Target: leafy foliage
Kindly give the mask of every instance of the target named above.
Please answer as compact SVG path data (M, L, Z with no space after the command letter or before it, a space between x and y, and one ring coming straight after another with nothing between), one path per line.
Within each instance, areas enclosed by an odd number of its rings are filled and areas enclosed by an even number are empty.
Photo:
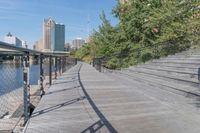
M112 26L106 18L104 12L100 17L103 23L99 26L99 30L94 32L92 35L92 41L88 48L83 47L83 48L77 51L77 57L82 58L89 55L93 58L98 57L106 57L106 62L105 66L109 68L115 69L119 67L127 67L138 63L147 61L152 59L157 58L185 50L191 47L195 47L199 43L200 25L200 1L198 0L133 0L129 0L129 2L122 4L119 2L113 10L113 13L115 17L119 18L120 21L118 25Z

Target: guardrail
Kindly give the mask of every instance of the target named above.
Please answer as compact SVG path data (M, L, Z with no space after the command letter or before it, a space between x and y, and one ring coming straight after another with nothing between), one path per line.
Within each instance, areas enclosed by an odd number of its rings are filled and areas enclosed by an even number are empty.
M28 121L36 103L34 103L34 98L38 99L38 97L42 97L45 93L45 86L51 86L53 80L58 78L59 74L60 75L71 67L77 64L77 60L74 58L70 58L68 52L52 51L54 52L42 52L24 48L16 47L6 43L0 41L0 73L1 77L0 88L0 131L10 130L12 131L15 127L20 125L23 126Z
M118 62L120 65L116 68L113 69L119 69L123 68L122 60L127 57L130 57L130 55L135 55L132 57L135 57L136 61L136 63L140 63L148 61L153 59L157 59L168 55L172 55L178 52L184 51L189 49L192 46L197 46L199 42L199 38L198 40L190 42L189 41L183 42L178 43L172 40L170 40L153 44L137 48L132 48L126 49L116 53L113 53L108 55L102 56L97 57L93 59L93 67L95 67L98 71L102 72L103 70L107 68L107 64L110 60L115 58ZM177 37L176 39L183 38L183 36L179 36L181 37ZM150 50L152 52L147 52ZM191 35L193 35L192 33ZM198 35L197 33L196 35Z

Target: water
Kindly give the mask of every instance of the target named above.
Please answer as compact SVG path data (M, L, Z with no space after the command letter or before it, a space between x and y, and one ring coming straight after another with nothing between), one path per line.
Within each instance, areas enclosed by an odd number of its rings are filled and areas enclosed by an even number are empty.
M0 64L0 95L2 95L12 91L19 88L23 87L23 68L21 64L9 63L4 63ZM40 74L39 64L32 64L30 67L30 85L37 85L39 80Z

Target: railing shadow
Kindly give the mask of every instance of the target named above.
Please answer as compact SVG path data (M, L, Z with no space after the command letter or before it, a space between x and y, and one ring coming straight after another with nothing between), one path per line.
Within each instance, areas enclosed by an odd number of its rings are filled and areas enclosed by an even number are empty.
M84 130L79 133L86 133L90 132L91 133L95 133L96 132L104 126L104 123L100 120L96 122Z
M34 117L41 115L45 113L52 112L50 111L56 110L63 107L77 102L81 100L83 100L87 97L83 96L82 97L73 99L66 102L61 103L51 107L47 108L44 109L33 113L31 117L33 118Z
M72 87L59 90L53 91L51 91L47 93L45 93L45 95L49 95L52 94L66 91L75 89L81 87L79 86L76 86Z
M72 80L70 81L64 81L53 83L53 85L63 84L73 82L79 81L77 80Z
M98 116L101 119L97 122L96 122L81 132L82 133L84 133L90 131L90 133L94 133L98 131L98 130L104 126L106 126L106 127L110 133L118 133L117 131L106 118L101 112L95 104L94 102L89 95L83 85L80 78L80 70L82 66L82 64L81 64L78 70L78 80L84 94L90 104L95 112ZM98 128L96 129L94 129L95 124L96 125L98 125Z

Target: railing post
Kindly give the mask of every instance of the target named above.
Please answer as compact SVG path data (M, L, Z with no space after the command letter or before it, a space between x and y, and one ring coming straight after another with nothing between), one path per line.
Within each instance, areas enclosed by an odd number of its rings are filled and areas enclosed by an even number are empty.
M43 84L43 76L44 78L43 71L43 63L44 55L42 54L40 54L40 95L43 96L45 94Z
M200 88L200 68L198 68L198 76L199 86L199 90Z
M95 66L95 58L94 57L92 64L94 68Z
M99 67L99 72L101 72L101 59L99 57L98 61Z
M62 74L64 71L64 58L63 57L61 58L62 62Z
M49 84L51 87L52 83L52 56L50 54L49 59Z
M61 56L59 59L59 73L61 76L61 63L62 65L61 60Z
M75 65L77 65L77 58L75 58Z
M23 75L24 85L23 87L24 91L23 89L24 93L23 91L24 95L24 123L25 125L28 120L30 115L30 90L29 75L29 64L30 66L29 61L29 52L24 52L23 59Z
M57 57L55 57L55 79L57 79L57 68L58 70L57 65Z

